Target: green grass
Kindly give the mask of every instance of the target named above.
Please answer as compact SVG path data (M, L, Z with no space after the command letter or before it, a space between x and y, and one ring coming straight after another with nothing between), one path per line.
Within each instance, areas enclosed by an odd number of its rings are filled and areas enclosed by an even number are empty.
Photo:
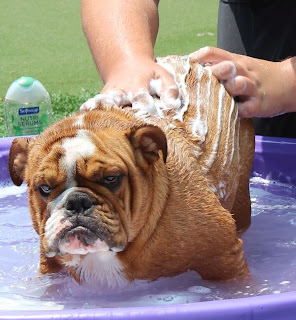
M1 59L0 70L1 74L0 87L0 96L4 95L10 83L19 77L25 75L31 76L42 82L49 92L60 92L74 94L84 88L90 90L97 89L99 78L95 68L84 36L81 28L80 17L80 0L41 0L37 1L31 0L10 0L1 2L0 9L0 35Z
M4 136L6 132L3 114L3 99L10 84L16 79L24 75L32 76L41 81L51 95L55 120L76 111L83 101L100 91L103 85L97 72L81 28L80 15L80 0L41 0L37 1L31 0L11 0L0 2L0 45L1 51L0 76L0 136ZM170 54L186 54L192 52L205 45L216 46L216 32L218 0L160 0L160 29L155 49L156 56L162 56Z
M216 46L217 28L217 20L218 0L161 0L159 5L160 15L160 29L155 48L155 52L156 56L163 56L171 54L177 54L182 55L190 53L206 45L212 46Z

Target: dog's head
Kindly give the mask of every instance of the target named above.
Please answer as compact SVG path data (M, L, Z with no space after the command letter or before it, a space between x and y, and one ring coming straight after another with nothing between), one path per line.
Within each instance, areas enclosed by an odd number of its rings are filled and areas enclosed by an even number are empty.
M84 255L95 252L112 251L117 252L124 251L132 240L138 236L150 217L149 207L153 201L153 190L159 192L160 186L154 187L153 168L158 167L158 172L165 174L165 164L167 149L165 134L158 127L141 123L126 112L115 108L111 111L101 110L78 114L68 119L64 119L46 130L39 136L31 138L16 138L11 145L9 160L9 169L12 181L18 186L25 180L28 186L30 211L34 228L40 237L41 253L47 257L59 257L67 255Z

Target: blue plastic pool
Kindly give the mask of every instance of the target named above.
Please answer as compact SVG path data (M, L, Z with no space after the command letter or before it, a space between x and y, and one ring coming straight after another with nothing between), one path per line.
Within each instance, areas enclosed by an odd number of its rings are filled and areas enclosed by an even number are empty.
M250 279L220 283L203 282L195 272L189 272L171 279L163 279L153 282L137 281L119 292L110 291L98 292L93 288L80 287L69 277L63 273L51 276L39 277L37 272L38 266L38 239L31 226L26 196L27 191L25 185L19 188L9 185L9 176L7 170L8 151L12 138L0 138L0 262L0 319L143 319L260 319L296 319L296 313L296 161L296 140L256 137L256 154L251 182L252 212L252 226L243 236L245 253L252 275Z

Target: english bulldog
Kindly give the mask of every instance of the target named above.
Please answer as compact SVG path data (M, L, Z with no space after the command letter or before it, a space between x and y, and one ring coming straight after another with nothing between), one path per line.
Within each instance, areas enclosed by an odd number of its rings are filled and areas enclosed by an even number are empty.
M149 112L141 107L140 98L134 107L119 108L103 95L98 95L84 104L81 111L52 125L38 136L29 138L21 137L15 139L10 147L9 170L13 183L19 187L24 180L28 187L28 199L33 226L40 238L40 273L45 274L65 269L79 282L93 283L111 287L122 286L135 279L155 280L160 277L171 277L189 270L195 270L203 279L220 280L244 276L249 273L242 249L242 241L237 235L249 227L251 210L249 191L249 179L254 151L254 134L251 120L239 118L235 102L211 73L196 62L193 55L161 58L157 62L173 73L180 92L179 104L169 108L155 96Z

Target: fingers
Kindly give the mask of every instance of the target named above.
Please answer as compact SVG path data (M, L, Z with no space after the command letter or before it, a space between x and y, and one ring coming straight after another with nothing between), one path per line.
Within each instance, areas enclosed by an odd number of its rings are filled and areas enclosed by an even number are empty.
M132 109L136 110L139 114L148 114L146 113L153 114L157 114L157 109L156 111L154 100L150 93L147 89L139 89L134 92L129 93Z
M211 65L216 64L220 62L228 60L232 60L233 56L233 54L227 51L218 48L210 47L204 47L190 55L190 59L199 63L203 65Z
M177 110L181 105L181 103L179 89L176 83L172 74L168 71L162 68L160 69L159 69L161 73L156 74L157 80L156 80L159 84L159 86L157 92L156 92L162 103L158 105L163 109L163 111L174 109L175 110ZM151 87L151 82L150 84L150 89Z
M211 68L211 70L214 76L217 77L218 80L223 80L221 81L233 79L236 75L237 69L236 71L236 67L232 62L228 61L223 61L223 62L216 64L218 65L213 65Z
M223 81L223 84L230 95L234 97L237 102L237 105L239 116L245 118L250 118L256 116L263 116L264 111L262 105L263 97L258 81L254 72L249 72L249 64L251 61L253 66L255 61L251 58L231 53L222 49L210 47L205 47L191 54L190 58L205 66L209 66L213 74L218 80Z
M237 102L238 114L241 118L252 118L255 116L257 116L257 111L256 111L258 108L259 107L258 100L253 97L254 98L249 98L248 100L241 102Z
M173 75L162 67L153 62L150 66L141 70L136 70L134 78L130 73L117 75L110 81L106 84L101 93L83 104L80 108L81 111L87 111L95 109L100 105L107 107L114 106L121 107L130 106L139 113L144 114L150 113L162 116L164 110L180 108L181 103L179 96L179 91L174 79ZM161 103L154 103L157 101L153 98L157 96L160 98ZM129 78L129 82L125 80Z
M254 82L249 79L249 78L241 76L237 76L226 81L225 80L224 85L226 89L232 96L237 97L237 96L243 98L245 95L245 97L249 97L256 96L257 94L257 89Z

